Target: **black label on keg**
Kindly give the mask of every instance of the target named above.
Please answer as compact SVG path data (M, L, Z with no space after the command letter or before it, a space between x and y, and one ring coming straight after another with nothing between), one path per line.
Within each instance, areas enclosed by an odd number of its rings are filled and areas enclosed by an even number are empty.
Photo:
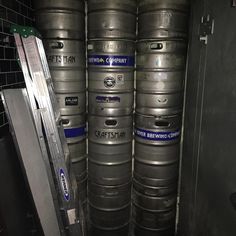
M99 103L120 103L120 99L121 101L120 97L114 96L96 96L96 102Z
M65 100L65 105L68 106L78 106L78 97L66 97Z
M125 138L126 136L126 132L113 132L101 131L97 130L95 131L95 135L97 138L104 139L116 139Z
M63 64L61 65L68 64L72 64L76 63L76 56L56 55L49 55L48 54L47 59L50 65L50 63L52 63Z
M104 80L104 86L107 88L112 88L116 85L116 81L115 78L110 76L111 77L106 77Z

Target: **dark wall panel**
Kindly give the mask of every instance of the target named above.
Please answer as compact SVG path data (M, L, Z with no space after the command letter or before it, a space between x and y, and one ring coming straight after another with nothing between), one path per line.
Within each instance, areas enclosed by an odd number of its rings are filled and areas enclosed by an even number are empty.
M182 178L180 209L179 236L236 236L236 201L235 197L236 187L236 140L235 136L236 132L236 33L235 29L236 15L236 8L231 5L233 1L211 0L193 1L193 27L191 36L186 96L185 122L184 127L183 155ZM209 36L208 44L200 43L199 38L199 29L201 16L209 14L214 20L214 31L213 35Z
M33 24L33 12L31 0L0 0L0 91L5 88L20 87L24 86L23 77L21 70L17 62L16 57L16 49L14 45L14 39L10 31L10 26L13 24L27 25L30 26ZM0 100L0 130L7 122L3 107Z

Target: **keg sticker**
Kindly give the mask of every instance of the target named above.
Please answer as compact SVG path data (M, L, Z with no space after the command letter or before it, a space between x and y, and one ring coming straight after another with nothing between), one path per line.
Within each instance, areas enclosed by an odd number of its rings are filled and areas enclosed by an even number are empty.
M60 64L62 65L75 64L76 62L76 56L72 56L60 55L47 55L47 59L49 64L52 63Z
M65 173L63 169L61 167L59 171L59 176L62 189L65 200L68 201L70 200L69 187L67 179L65 175Z
M120 85L123 85L124 83L124 75L122 74L118 74L120 75L117 75L116 79L116 83Z
M178 130L171 132L154 132L142 129L135 128L135 135L139 137L147 140L158 141L168 141L178 139L180 135L180 130Z
M116 85L116 81L114 77L108 76L110 77L106 77L104 80L104 86L107 88L112 88Z
M126 132L113 132L101 131L97 130L95 131L95 135L97 138L104 139L118 139L125 138L126 136Z
M107 66L129 66L134 66L134 61L135 63L134 56L119 56L101 55L91 55L89 56L88 57L88 64L90 65Z
M78 97L66 97L65 100L65 105L68 106L78 106Z
M114 96L115 97L109 96L96 96L96 102L99 103L120 103L120 99L121 101L120 97Z
M86 125L85 125L81 127L71 128L64 128L65 137L68 138L82 137L86 135Z

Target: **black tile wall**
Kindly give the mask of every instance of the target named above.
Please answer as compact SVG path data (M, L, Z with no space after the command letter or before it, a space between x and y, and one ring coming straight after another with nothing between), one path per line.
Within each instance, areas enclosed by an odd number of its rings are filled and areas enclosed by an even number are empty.
M14 38L10 32L10 28L12 24L17 24L22 25L33 26L34 23L33 18L32 0L0 0L0 91L3 89L8 88L23 87L24 85L22 73L16 59L16 49L14 43ZM7 125L7 121L6 117L1 100L0 98L0 129Z

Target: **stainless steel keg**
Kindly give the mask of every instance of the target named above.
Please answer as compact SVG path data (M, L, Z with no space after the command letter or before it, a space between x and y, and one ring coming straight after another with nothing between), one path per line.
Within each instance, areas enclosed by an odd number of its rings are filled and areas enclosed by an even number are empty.
M56 94L56 97L59 105L60 111L63 116L80 114L84 113L86 110L86 93L84 92L77 92L79 93L61 94Z
M111 69L119 68L120 72L121 73L122 73L122 69L134 69L135 57L134 59L135 51L135 45L133 41L115 40L92 40L88 42L88 63L89 69L91 68L102 69L106 68L107 69Z
M136 112L143 114L156 116L167 115L177 114L181 112L182 111L183 103L183 92L181 91L174 93L167 94L163 94L145 93L138 91L136 94Z
M130 181L132 176L132 143L125 144L119 145L113 145L109 144L105 145L97 144L97 145L89 141L88 152L88 171L89 179L94 182L101 185L120 185Z
M134 174L135 179L141 184L144 185L158 187L169 187L169 185L176 184L178 179L179 169L179 152L180 148L178 143L176 144L164 146L149 145L145 143L140 143L136 141L135 146ZM147 191L151 191L151 189L147 189Z
M177 196L177 194L172 194L160 197L154 196L150 196L140 193L134 189L133 190L133 203L140 208L152 212L164 212L169 211L176 208Z
M43 9L59 9L70 10L75 11L73 10L84 12L84 1L82 0L57 0L56 2L53 0L41 0L39 1L34 1L34 6L36 10Z
M181 134L181 118L182 120L181 114L174 115L172 116L159 116L159 117L137 114L136 112L135 121L135 140L138 142L149 145L170 145L179 142Z
M162 38L182 38L187 37L188 23L188 12L189 4L187 0L176 0L172 1L168 0L167 1L163 0L140 0L138 4L138 13L139 11L138 20L138 33L139 31L138 37L139 39Z
M145 178L138 178L138 176L136 180L136 176L134 176L133 181L133 188L137 191L143 194L150 196L156 196L160 197L175 193L177 192L177 187L176 182L170 183L172 184L168 184L165 186L153 186L144 184L145 181L142 181L143 179L145 180ZM141 176L143 176L142 174Z
M117 230L111 229L112 230L100 229L96 228L93 224L92 226L90 221L90 229L89 231L91 235L102 236L120 236L120 235L124 236L129 234L130 225L128 224L123 227L116 229Z
M90 220L92 225L99 229L108 230L117 230L124 227L129 224L131 211L131 205L130 203L125 206L119 209L113 210L112 211L104 209L100 209L93 207L90 203L89 206L89 210Z
M85 68L85 45L83 41L64 39L65 40L59 39L46 39L43 41L47 58L50 69L73 69L77 70L79 69L84 70ZM74 21L73 24L74 26Z
M81 115L77 116L75 115L73 116L62 116L62 122L64 129L65 135L68 145L69 150L70 152L71 166L76 177L77 178L81 179L85 178L83 177L87 172L87 166L86 145L86 126L85 115Z
M133 111L133 105L134 97L133 92L126 93L122 92L115 94L105 93L93 92L89 92L89 113L94 115L113 116L118 116L131 115Z
M89 136L88 157L89 155L88 170L89 178L94 182L101 185L120 185L128 182L131 180L132 172L132 116L116 117L107 117L89 116Z
M134 86L134 71L129 69L124 69L124 68L121 70L117 68L118 69L108 68L103 69L101 68L98 69L94 68L90 68L88 72L88 84L89 90L90 92L109 93L119 93L119 92L123 93L132 92L133 94Z
M115 0L111 1L103 0L88 0L88 39L104 38L127 39L135 39L136 35L136 0L125 0L121 1Z
M183 70L185 69L186 59L186 53L187 45L185 41L175 41L167 40L163 41L159 40L150 40L146 41L139 41L137 44L137 71L146 69L150 70L150 69L162 71L171 70L169 71Z
M53 8L55 9L44 9L36 11L35 14L36 25L39 31L45 39L46 38L50 38L71 39L76 39L83 40L85 36L85 16L84 12L68 10L64 9L59 9Z
M171 211L165 212L160 212L158 213L146 211L145 209L140 209L134 205L133 206L133 212L134 230L135 236L174 236L175 234L175 215L176 217L175 209Z
M184 70L168 71L160 71L151 69L147 70L145 70L139 69L136 73L136 88L139 94L140 93L148 93L153 94L151 93L162 94L170 94L178 92L183 92L184 86L185 72Z
M71 93L82 92L82 90L85 94L86 86L86 74L85 69L76 69L64 68L66 69L50 67L50 72L53 80L54 90L57 93Z
M89 123L89 140L95 143L107 145L107 144L114 145L126 144L131 142L132 140L132 116L114 117L105 117L90 115L88 119Z
M96 208L100 209L104 209L108 211L114 211L125 206L131 202L131 182L125 183L121 185L111 186L109 186L99 185L93 182L89 181L88 186L88 191L89 203L90 203Z

